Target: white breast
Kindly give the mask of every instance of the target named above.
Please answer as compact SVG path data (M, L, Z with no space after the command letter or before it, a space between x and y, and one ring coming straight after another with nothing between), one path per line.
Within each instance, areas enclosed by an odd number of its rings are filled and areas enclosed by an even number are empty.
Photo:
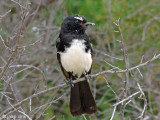
M92 57L90 51L90 49L86 54L85 49L85 47L84 42L86 41L82 40L74 39L72 42L71 46L65 50L66 51L62 53L61 51L60 55L61 53L61 63L64 68L67 72L73 72L73 75L77 75L79 77L84 73L89 71L91 67L92 63Z

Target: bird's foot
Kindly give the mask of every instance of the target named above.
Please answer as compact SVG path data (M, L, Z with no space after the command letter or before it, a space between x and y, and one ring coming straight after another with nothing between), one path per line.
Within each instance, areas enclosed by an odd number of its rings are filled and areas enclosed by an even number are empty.
M86 74L84 76L87 81L89 82L89 76L90 75Z
M74 86L73 80L71 79L70 78L67 82L68 86L69 84L72 89Z

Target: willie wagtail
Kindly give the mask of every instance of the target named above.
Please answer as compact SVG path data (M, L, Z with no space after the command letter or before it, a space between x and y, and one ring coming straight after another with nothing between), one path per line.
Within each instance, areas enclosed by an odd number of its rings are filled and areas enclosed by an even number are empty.
M96 112L97 111L97 107L94 99L90 89L89 84L86 76L86 80L76 83L73 86L72 80L76 80L78 78L84 77L89 74L91 73L92 66L93 52L89 37L88 36L85 32L87 26L96 24L89 22L82 16L78 15L73 15L64 19L64 20L61 26L61 30L59 35L59 39L56 42L57 54L57 58L59 62L62 71L65 77L69 82L71 85L70 106L70 110L72 115L75 116L81 115L85 113L87 114L91 114Z

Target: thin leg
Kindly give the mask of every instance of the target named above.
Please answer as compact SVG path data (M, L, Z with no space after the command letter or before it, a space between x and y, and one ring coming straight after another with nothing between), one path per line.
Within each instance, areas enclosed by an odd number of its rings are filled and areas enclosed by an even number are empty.
M69 80L67 82L68 86L69 84L72 89L74 86L72 78L72 75L71 75Z
M87 73L87 71L84 75L85 79L89 82L89 77Z

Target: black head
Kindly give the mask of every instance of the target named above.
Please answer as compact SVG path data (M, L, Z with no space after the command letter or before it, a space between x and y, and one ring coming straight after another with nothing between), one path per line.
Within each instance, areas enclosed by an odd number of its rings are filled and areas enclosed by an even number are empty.
M83 16L77 15L74 15L70 16L64 19L64 20L61 26L61 33L63 33L64 35L64 33L83 34L85 31L87 26L91 25L95 25L96 24L87 21Z

